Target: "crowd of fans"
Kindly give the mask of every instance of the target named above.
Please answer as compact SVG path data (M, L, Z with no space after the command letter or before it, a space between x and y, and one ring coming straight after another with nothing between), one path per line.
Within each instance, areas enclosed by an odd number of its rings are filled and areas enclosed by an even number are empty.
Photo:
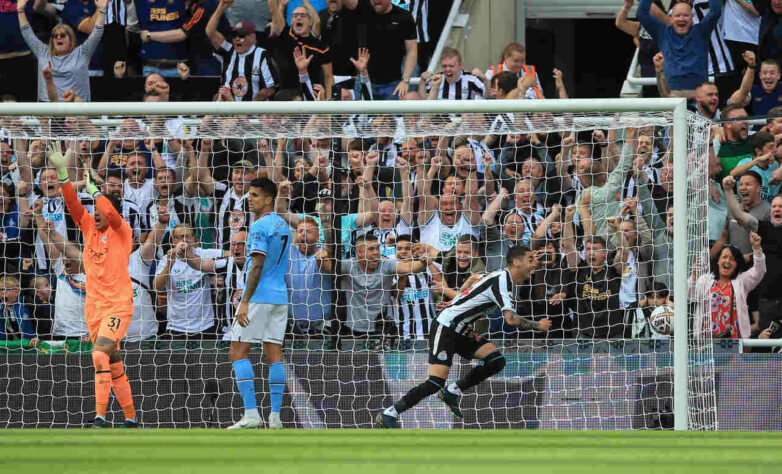
M1 338L36 346L40 340L83 338L86 334L80 236L64 205L56 172L47 166L47 148L67 150L71 180L81 187L88 172L105 193L118 197L137 244L130 260L136 310L127 340L226 338L245 278L247 230L253 219L246 202L251 180L265 175L277 184L276 210L294 229L289 276L291 337L425 339L437 310L476 281L477 275L502 269L507 249L520 244L535 249L540 268L517 291L517 313L528 318L553 320L550 332L535 333L506 326L498 313L480 330L503 338L589 339L669 337L668 325L653 325L653 310L673 303L673 161L670 129L656 126L522 134L509 132L518 121L549 123L547 115L488 114L314 117L281 127L298 127L298 138L206 139L216 130L236 130L253 119L273 128L290 117L203 117L193 134L185 134L182 117L126 118L110 137L87 118L68 118L60 125L72 135L93 139L50 141L22 138L18 131L34 136L55 120L34 125L19 118L0 117L0 135L16 137L0 142ZM69 0L64 4L10 0L1 4L0 76L30 83L22 74L33 63L39 101L90 101L89 75L144 74L143 101L187 100L189 74L221 76L214 101L275 100L400 100L543 99L541 79L553 82L558 98L568 98L561 71L539 72L527 62L525 46L511 42L496 64L466 72L458 50L445 48L438 73L423 73L417 88L409 84L419 65L427 60L426 0L393 3L389 0L217 1ZM725 338L778 337L782 249L782 197L778 195L782 178L782 114L776 28L782 1L640 1L637 23L627 18L634 1L625 0L616 24L642 45L642 67L657 71L659 95L690 97L693 110L704 118L729 120L712 126L708 148L710 269L693 285L711 293L712 335ZM730 44L732 70L721 70L714 54L715 34ZM727 33L746 32L756 25L754 42ZM748 125L747 113L767 116L761 125ZM140 57L129 57L134 40L140 43ZM419 136L434 123L441 133ZM322 130L340 130L333 138L323 138ZM719 90L734 80L736 89ZM179 76L178 91L169 84Z

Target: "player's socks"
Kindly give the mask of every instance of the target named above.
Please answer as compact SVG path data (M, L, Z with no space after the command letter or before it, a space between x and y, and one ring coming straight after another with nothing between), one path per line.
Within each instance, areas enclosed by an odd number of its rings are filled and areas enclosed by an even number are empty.
M280 361L271 365L269 369L269 382L271 398L271 412L279 413L281 406L285 385L285 378L286 378L284 365Z
M247 359L243 359L233 362L234 375L237 387L242 397L245 410L245 417L249 417L260 418L257 408L257 404L254 387L254 374L251 362Z
M393 405L393 407L399 415L400 414L416 405L425 398L435 393L444 387L446 380L442 378L433 376L430 375L426 381L413 388L405 395Z
M111 379L110 360L109 355L95 349L92 353L93 362L95 370L95 390L96 416L105 418L111 389Z
M448 391L456 395L462 395L462 391L456 383L451 383L447 388Z
M136 413L130 385L125 370L123 362L119 361L110 365L112 379L111 383L114 394L123 410L124 414L126 420L131 420L135 421Z
M498 351L494 351L485 357L483 365L475 366L472 370L456 383L461 392L477 385L490 377L500 372L506 366L506 361L503 355Z

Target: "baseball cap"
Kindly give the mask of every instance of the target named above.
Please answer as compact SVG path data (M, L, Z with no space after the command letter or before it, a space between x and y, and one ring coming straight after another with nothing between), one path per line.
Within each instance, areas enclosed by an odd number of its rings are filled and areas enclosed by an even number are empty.
M233 163L232 168L237 168L241 167L242 168L248 168L253 169L257 167L253 164L253 163L248 160L243 159Z
M232 30L237 33L245 35L252 34L256 33L255 26L252 22L248 21L240 21L233 25Z

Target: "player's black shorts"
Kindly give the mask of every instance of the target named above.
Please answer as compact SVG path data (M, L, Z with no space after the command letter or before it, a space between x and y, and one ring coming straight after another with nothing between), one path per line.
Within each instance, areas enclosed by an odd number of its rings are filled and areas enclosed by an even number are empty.
M458 354L465 359L469 360L473 359L475 352L484 345L490 343L490 340L479 334L472 331L464 335L458 334L451 328L442 325L438 322L434 321L429 333L429 351L428 362L432 365L436 364L441 365L451 366L454 354Z

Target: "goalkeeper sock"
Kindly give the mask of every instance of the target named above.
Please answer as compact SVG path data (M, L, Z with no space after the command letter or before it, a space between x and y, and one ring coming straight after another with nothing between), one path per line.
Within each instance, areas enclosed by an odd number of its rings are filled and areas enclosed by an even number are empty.
M97 416L105 418L111 389L111 379L110 360L109 355L97 350L92 352L93 363L95 368L95 391L96 413Z
M269 369L269 382L271 398L271 412L275 412L279 413L285 387L285 380L286 378L285 369L281 361L271 365Z
M425 398L435 393L444 387L446 380L442 378L433 376L430 375L426 381L411 389L409 392L393 405L393 408L400 414L416 405Z
M111 383L114 394L123 410L126 421L136 418L136 413L130 385L125 370L123 362L119 361L110 365L112 379Z
M465 376L456 383L459 389L463 391L480 383L499 372L505 367L506 362L504 356L498 351L494 351L484 358L484 364L476 366Z
M243 359L233 362L234 375L237 387L242 397L244 405L246 417L259 417L254 386L254 374L251 362L247 359Z

